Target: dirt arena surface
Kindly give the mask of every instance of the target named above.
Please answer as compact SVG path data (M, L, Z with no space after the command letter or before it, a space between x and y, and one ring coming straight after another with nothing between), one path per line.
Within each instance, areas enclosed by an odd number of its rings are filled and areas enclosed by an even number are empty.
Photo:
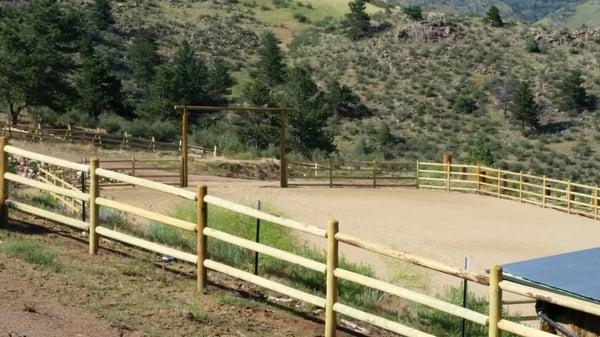
M482 273L493 264L500 264L554 254L600 246L600 223L588 218L511 201L465 193L403 188L353 188L299 187L280 189L275 183L236 180L211 177L195 177L194 181L204 181L209 187L209 194L250 205L260 200L268 207L285 216L324 228L330 218L340 221L340 231L374 242L441 261L450 265L461 266L465 256L470 259L471 270ZM133 205L161 211L165 211L177 203L177 199L162 193L129 188L103 192ZM350 259L372 264L380 274L385 275L389 270L388 260L365 254L361 251L342 246L341 251ZM325 247L325 240L306 236L307 240L319 247Z

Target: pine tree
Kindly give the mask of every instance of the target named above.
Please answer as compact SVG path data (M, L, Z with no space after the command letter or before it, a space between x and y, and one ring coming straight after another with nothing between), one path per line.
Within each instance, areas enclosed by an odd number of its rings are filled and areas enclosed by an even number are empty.
M285 79L286 69L282 52L278 44L279 42L272 32L267 32L263 37L261 46L258 50L258 61L256 65L257 71L256 69L257 76L264 82L270 85L275 86L283 83Z
M490 23L493 27L502 27L504 24L499 11L498 7L494 6L491 6L488 11L486 15L486 21Z
M366 6L364 0L354 0L349 2L350 13L346 14L345 25L347 29L347 33L350 38L354 40L358 40L362 38L367 37L370 33L371 29L370 18L366 11Z
M102 112L109 111L121 114L124 112L123 105L122 87L121 82L111 71L108 62L96 56L92 56L83 60L81 70L76 80L77 88L79 96L79 100L77 104L78 108L97 119Z
M328 109L334 113L337 117L356 118L363 118L370 115L370 111L361 101L360 97L353 93L352 89L345 85L340 85L339 81L331 81L327 84L325 98Z
M411 5L406 7L405 8L404 6L403 11L407 16L413 20L418 21L424 20L423 19L422 8L419 6L415 5Z
M209 72L207 83L207 95L211 105L225 105L228 101L227 96L231 95L231 87L235 84L235 80L230 76L230 68L226 62L221 59L217 59L213 62Z
M520 124L520 128L524 134L527 129L534 129L538 127L541 114L541 108L535 101L530 83L526 81L520 81L515 89L512 103L510 107L510 111L513 119Z
M328 120L331 116L331 112L327 110L323 94L318 88L316 83L312 78L312 70L306 65L300 65L290 69L287 80L283 87L283 92L279 100L283 106L289 107L295 109L295 112L290 115L290 147L308 157L312 156L312 151L317 150L327 153L331 153L335 148L331 131L327 128Z
M492 149L494 148L487 136L483 133L478 133L475 137L472 143L470 150L468 161L472 164L478 164L490 166L494 164L494 160L495 161Z
M4 4L1 11L0 40L0 99L8 108L12 123L16 124L21 113L24 109L32 107L46 107L56 112L64 112L72 102L74 94L69 78L75 66L73 54L76 50L83 31L82 22L75 8L55 0L33 0L25 6Z
M178 103L192 105L201 104L207 100L206 86L208 75L208 69L204 62L200 57L196 56L191 46L185 39L180 47L176 52L173 59L172 66L174 85L175 90L174 97Z
M94 0L94 2L91 13L91 19L95 26L99 30L106 30L110 25L114 23L114 20L112 15L111 10L110 0Z
M158 46L154 38L149 32L141 31L136 34L131 45L128 47L126 58L130 69L138 87L143 88L145 93L147 94L151 82L156 72L156 68L162 61L160 56L158 53Z
M588 96L584 85L584 81L582 77L582 72L579 70L574 70L569 72L558 85L558 96L560 108L566 111L575 112L580 112L588 106Z

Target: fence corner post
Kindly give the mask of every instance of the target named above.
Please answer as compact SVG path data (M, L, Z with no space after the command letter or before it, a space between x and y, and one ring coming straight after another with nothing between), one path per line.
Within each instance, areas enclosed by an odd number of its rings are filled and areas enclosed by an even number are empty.
M207 271L204 265L204 262L207 258L207 238L203 231L207 226L207 203L203 200L207 194L207 185L197 185L197 229L196 227L197 234L197 290L202 291L206 291L207 281Z
M1 153L0 158L0 218L0 226L8 226L8 207L6 204L8 197L8 183L4 176L8 169L8 153L4 150L5 146L9 144L8 137L2 136L0 139L0 149Z
M489 326L488 337L500 337L500 331L498 327L498 323L502 318L502 291L500 288L499 284L502 280L502 267L498 265L495 265L490 268L490 287L489 310Z
M335 275L335 270L338 265L338 242L335 236L338 232L339 228L339 224L337 220L330 220L327 229L327 242L328 240L327 256L326 294L325 319L325 337L335 337L337 326L336 314L333 307L337 301L338 290L337 283L337 279Z
M99 195L99 179L96 174L96 170L99 166L99 160L95 157L91 157L89 163L89 181L90 185L89 190L89 252L90 255L96 255L98 250L98 246L99 238L96 232L96 228L98 223L99 212L98 208L96 204L96 199Z
M419 189L419 183L420 185L419 177L419 173L420 169L419 160L417 160L416 163L416 188Z
M377 162L375 159L372 164L373 164L373 173L372 171L373 177L373 188L376 188L377 186Z

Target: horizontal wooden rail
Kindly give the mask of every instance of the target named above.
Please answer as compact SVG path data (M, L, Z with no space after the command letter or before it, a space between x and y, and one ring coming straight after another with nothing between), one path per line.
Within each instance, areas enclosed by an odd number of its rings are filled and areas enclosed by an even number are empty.
M498 322L498 327L499 329L525 337L555 337L558 335L553 334L517 323L503 319Z
M189 200L196 200L196 193L162 183L150 181L146 179L135 177L128 175L107 170L105 169L99 168L95 170L98 176L122 182L128 183L134 185L151 189L158 191L168 193L185 198Z
M210 228L205 228L203 233L207 236L247 249L263 254L274 257L281 260L304 267L324 274L326 270L326 265L322 263L294 254L275 248L248 240L220 231Z
M26 213L53 221L76 228L82 230L87 231L89 227L88 223L84 222L68 217L49 211L45 210L32 206L12 200L8 199L6 202L7 207Z
M145 249L157 253L164 255L171 256L177 259L194 264L197 264L197 256L192 254L187 253L165 246L138 238L133 236L118 232L102 226L96 227L96 232L100 235L110 239L116 240L127 244Z
M407 337L434 337L436 336L415 329L396 322L391 321L372 314L367 313L365 312L340 303L333 304L333 310L336 312L354 319L371 324L378 327L398 334Z
M59 187L55 185L46 183L29 178L24 177L11 173L6 172L3 177L7 180L32 187L42 190L73 198L84 201L89 201L89 195L80 191Z
M72 162L48 156L25 150L9 145L8 145L3 149L7 152L11 154L21 156L30 159L54 165L71 169L84 172L89 172L89 166L87 165Z
M154 212L119 202L103 198L96 198L96 204L123 212L150 220L169 225L186 230L191 231L195 231L196 227L196 224Z
M325 308L325 299L281 284L232 267L226 265L212 260L208 259L204 261L204 266L209 269L234 277L270 290L296 299L316 306L321 308Z
M208 195L203 199L206 203L244 215L263 220L289 228L297 230L317 236L322 237L326 237L326 230L320 228L315 226L309 225L293 220L280 217L254 209L250 207L244 206L216 197Z
M489 285L489 279L486 275L482 275L457 268L451 267L430 259L395 250L373 243L363 240L353 236L341 233L336 234L336 239L340 242L347 244L386 256L390 257L429 269L453 276L463 279L469 280L482 285Z
M338 278L343 279L393 295L405 299L418 303L473 322L485 326L488 324L488 316L447 302L394 285L369 277L356 273L338 268L333 272Z
M498 284L502 290L535 299L573 309L578 311L582 311L593 315L600 316L600 304L598 304L555 293L548 291L530 287L512 282L508 281L502 281Z

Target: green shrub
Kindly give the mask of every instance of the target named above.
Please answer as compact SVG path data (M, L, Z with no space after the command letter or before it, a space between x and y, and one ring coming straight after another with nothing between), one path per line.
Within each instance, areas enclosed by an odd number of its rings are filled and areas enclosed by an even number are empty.
M45 209L52 210L56 210L61 208L61 206L58 199L54 196L47 192L43 191L41 193L37 195L32 198L32 203L36 206Z
M0 251L12 257L56 271L60 271L60 265L55 258L56 254L52 249L36 240L25 238L14 238L8 240L0 245Z
M107 132L112 134L119 133L126 124L125 119L119 116L112 114L103 114L99 116L98 125L102 128L104 128Z
M411 5L406 7L405 8L404 6L403 11L410 19L418 21L424 20L423 19L422 7L415 5Z

